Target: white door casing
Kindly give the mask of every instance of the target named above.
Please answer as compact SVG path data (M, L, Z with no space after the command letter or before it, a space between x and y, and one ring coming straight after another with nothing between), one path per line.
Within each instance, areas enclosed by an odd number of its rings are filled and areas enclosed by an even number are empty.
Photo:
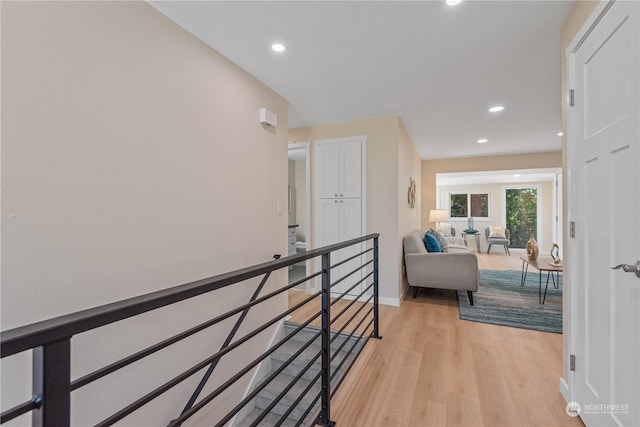
M640 28L638 24L640 5L637 1L618 1L599 9L601 16L583 38L574 44L568 58L569 82L574 91L574 105L569 112L568 143L569 187L573 194L568 218L575 223L575 239L569 239L570 269L568 279L571 317L568 329L571 353L575 355L572 400L580 405L580 415L587 426L640 426L640 279L633 274L610 268L618 264L635 264L640 258L640 77Z

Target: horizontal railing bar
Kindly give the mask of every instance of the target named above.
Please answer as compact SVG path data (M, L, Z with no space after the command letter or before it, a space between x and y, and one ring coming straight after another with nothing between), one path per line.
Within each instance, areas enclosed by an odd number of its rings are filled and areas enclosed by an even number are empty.
M329 286L333 287L361 270L370 264L374 262L371 260L366 263L361 265L347 274L341 277Z
M332 265L331 268L332 269L344 264L354 259L374 250L373 248L370 248L348 258L337 263Z
M347 322L339 329L331 339L331 344L338 337L351 322L362 310L366 305L372 297L372 295L364 304L360 306ZM337 349L336 353L340 351L344 343ZM358 324L354 329L352 333L356 331L360 324ZM363 320L369 314L367 313L364 317ZM372 311L373 307L370 307L372 308L368 311ZM348 338L352 338L350 334ZM360 323L363 321L362 319Z
M314 399L300 418L296 424L296 427L301 426L304 421L310 412L322 395L322 389ZM294 403L285 414L287 417L290 413L301 400L303 397L315 383L322 373L322 371L320 371L313 381L312 381L301 395ZM346 343L348 339L352 337L355 331L354 330L344 342ZM336 369L330 378L333 379L337 371ZM345 358L341 364L337 367L338 371L344 362ZM337 390L337 387L341 384L341 380L337 386L334 390L332 394ZM360 323L368 316L365 315ZM276 427L282 424L280 421L276 426ZM367 339L369 337L365 338L365 344ZM356 344L354 342L354 347Z
M288 290L303 283L307 282L307 281L316 277L322 275L322 271L318 271L318 272L312 274L308 276L302 278L294 282L291 282L286 288L286 290Z
M331 395L332 398L346 377L355 362L363 349L366 345L371 335L362 335L357 341L358 343L362 337L364 337L364 340L354 357L342 376L341 376L336 385L332 390ZM341 363L336 368L335 372L338 372L342 368L342 364L347 360L346 356ZM365 333L373 323L373 319L372 318L364 329ZM354 343L348 353L349 356L355 347L356 343ZM333 380L333 374L332 377Z
M249 395L229 413L221 420L215 426L220 427L224 425L265 387L291 363L305 349L322 333L318 332L312 339L308 341L304 347L299 350L291 357L277 370L271 375L264 380L259 389L255 390ZM263 410L262 415L255 420L253 425L260 422L266 415L293 386L304 374L321 354L320 351L272 402L269 407ZM358 329L366 319L369 314L373 312L373 308L371 308L360 320L353 331L347 336L331 358L332 362L337 355L351 339ZM331 343L335 340L371 300L373 296L372 294L358 309L339 331L331 338ZM332 380L339 371L357 344L364 336L365 342L369 339L362 334L352 345L344 359L339 364L331 377ZM301 395L298 400L291 405L287 414L293 410L308 390L320 376L321 371L316 377L314 382L310 383L305 391ZM363 296L367 290L371 288L374 284L371 284L356 297L359 298ZM364 330L365 331L370 326L372 321L371 320ZM230 384L219 387L226 389ZM358 300L356 298L349 306ZM219 393L214 396L210 399L216 398ZM202 404L203 408L205 405L207 402ZM342 378L338 385L342 383ZM300 419L305 419L305 415ZM185 420L175 420L179 422ZM247 373L243 371L242 375ZM280 425L281 423L275 424Z
M367 341L371 336L365 334L368 329L372 325L373 319L370 319L366 326L364 328L362 333L358 335L358 337L353 340L354 342L348 350L345 350L347 356L343 358L336 368L331 374L331 380L333 380L340 370L347 359L351 354L356 345L362 340ZM369 313L366 313L364 317L359 321L358 328L362 325L363 321L367 319ZM351 339L351 335L350 337L342 344L346 344ZM342 351L342 345L340 349ZM352 334L356 332L354 331Z
M379 233L369 235L291 256L188 283L116 302L8 330L0 333L0 356L3 358L35 347L68 338L74 335L169 305L243 281L303 261L369 240L378 237Z
M275 425L274 427L279 427L287 418L290 414L297 406L317 382L320 378L322 374L322 371L319 371L313 379L309 383L295 401L290 406L285 412L280 419ZM306 416L305 414L300 421L304 420ZM311 407L316 403L314 402Z
M233 343L184 372L165 383L114 414L96 425L102 427L110 426L170 389L199 371L208 365L214 360L231 351L288 315L306 304L321 294L317 292L279 315Z
M344 339L342 344L335 350L333 355L331 358L331 362L344 347L349 340L351 339L358 329L362 324L368 317L372 310L370 310L364 314L352 332L347 335ZM334 377L336 372L338 371L339 367L334 370L333 369L331 379ZM364 331L362 335L361 333L359 337L364 337ZM368 327L368 325L364 330L365 332Z
M374 295L370 295L365 301L361 301L359 300L362 294L360 294L360 295L352 300L351 304L349 304L349 307L356 302L358 302L362 303L355 312L355 314L351 316L351 318L345 322L345 323L342 327L337 333L341 333L348 324L352 321L354 316L360 312L366 305L370 303L370 302ZM331 324L336 321L337 317L335 317L331 322ZM346 312L347 308L340 313L340 315L341 315Z
M344 308L340 311L340 313L331 320L331 322L332 326L334 322L340 318L343 314L347 312L351 306L357 302L361 302L360 297L366 294L368 290L372 288L373 287L373 283L370 284L370 285L363 289L357 297L351 300L351 302ZM368 301L373 297L369 297Z
M261 384L248 395L235 407L220 420L217 422L216 427L222 427L238 412L249 402L254 398L276 377L288 366L322 334L320 330L314 337L309 340L295 353L284 363L277 369L268 376L262 380ZM272 406L263 410L263 417L256 420L253 422L260 421L269 412ZM288 336L290 337L298 332L308 324L308 322L300 326L294 333ZM302 370L299 375L302 376L310 366L310 365ZM294 381L285 390L285 394L291 388ZM225 384L219 388L225 389L231 384ZM271 403L274 407L279 399L278 399ZM313 319L319 316L321 313L320 311ZM282 341L286 341L290 338L286 338ZM322 353L318 353L317 357Z
M253 423L259 423L278 403L286 394L303 376L313 365L318 359L322 354L321 350L313 357L301 371L288 385L273 401ZM291 405L292 408L295 408L295 405Z
M113 363L75 380L71 384L71 390L73 391L116 371L175 343L239 313L246 309L263 302L273 297L290 289L299 284L296 282L265 295L255 300L242 305L213 319L202 323L182 333L176 335ZM312 276L320 275L321 271Z
M374 319L371 319L368 325L363 329L363 333L355 340L341 361L331 373L330 381L333 381L336 376L340 370L351 354L356 345L360 342L360 341L364 336L364 341L361 347L364 347L370 336L365 336L364 334L372 323ZM355 329L351 333L343 342L331 358L332 362L338 354L346 344L347 342L352 341L352 338L365 319L367 319L369 313L366 313L359 322ZM335 392L341 383L341 381L339 381L330 397L332 397ZM342 377L346 376L347 372L346 371ZM355 361L355 357L353 360Z
M299 350L291 357L276 371L264 380L260 389L255 390L249 395L224 418L217 423L216 427L222 426L227 422L264 388L274 378L279 374L296 358L322 333L318 332L312 339L308 341L304 347ZM318 353L287 386L273 401L270 406L264 409L262 415L255 420L254 423L258 422L266 416L266 415L293 386L313 364L322 353ZM351 339L372 310L371 308L362 318L351 333L347 336L331 358L332 362L337 355ZM371 299L371 295L348 321L342 329L336 332L331 341L335 340L344 329L362 310ZM353 344L343 360L334 371L332 378L333 379L357 344L362 338L369 339L363 335L361 335ZM310 388L320 376L321 372L316 375L315 380L310 383L305 391L301 395L298 401L294 402L290 407L292 411ZM365 331L371 324L371 320L364 330ZM360 296L364 295L361 292Z
M27 413L33 410L41 407L42 403L42 396L37 395L30 400L20 404L3 412L0 415L0 425Z
M312 317L305 322L299 325L293 332L286 336L264 353L221 385L215 390L206 396L190 409L184 412L177 418L170 423L168 427L179 425L203 408L212 400L223 392L234 383L274 352L295 335L307 326L314 320L322 314L320 310ZM258 389L259 393L268 383L263 383ZM271 381L275 376L271 375L269 381Z
M345 290L342 294L337 297L333 298L333 299L330 304L332 306L339 301L356 287L361 284L365 281L372 275L375 273L371 272L368 274L349 288L349 289ZM373 284L372 282L372 284L368 286L365 290L368 290Z
M316 396L312 402L308 407L296 424L295 427L297 427L301 426L303 422L308 415L316 404L317 401L321 398L323 390L320 390L320 391ZM313 425L317 424L315 423L315 421Z

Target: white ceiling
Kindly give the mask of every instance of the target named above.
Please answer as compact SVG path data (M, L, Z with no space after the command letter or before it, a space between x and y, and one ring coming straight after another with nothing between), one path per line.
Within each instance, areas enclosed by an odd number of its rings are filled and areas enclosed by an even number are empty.
M289 128L293 128L388 115L400 115L423 159L429 159L552 151L560 150L561 104L560 82L561 76L560 27L573 1L493 1L467 0L456 6L447 6L444 1L256 1L150 1L154 7L287 99L289 103ZM278 55L269 48L274 41L287 45L287 51ZM486 110L497 103L506 107L502 113L492 114ZM487 144L477 144L479 138L490 139Z

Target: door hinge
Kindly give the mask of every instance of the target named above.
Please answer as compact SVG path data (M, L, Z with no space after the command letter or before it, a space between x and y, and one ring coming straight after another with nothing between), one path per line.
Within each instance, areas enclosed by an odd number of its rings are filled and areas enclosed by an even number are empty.
M570 238L575 238L575 223L576 222L572 221L568 224L570 224Z
M575 371L575 355L571 354L570 357L570 371Z
M570 89L569 92L569 105L573 107L575 104L575 93L574 89Z

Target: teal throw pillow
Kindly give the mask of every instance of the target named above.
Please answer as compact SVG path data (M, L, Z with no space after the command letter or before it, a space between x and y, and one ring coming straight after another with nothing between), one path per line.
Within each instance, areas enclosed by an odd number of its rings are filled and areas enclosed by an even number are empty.
M428 232L426 233L433 235L437 240L440 246L441 250L441 252L448 252L448 245L444 237L441 233L437 231L432 228L426 231Z
M428 252L442 252L441 247L438 241L433 235L429 233L425 233L425 235L423 241Z

